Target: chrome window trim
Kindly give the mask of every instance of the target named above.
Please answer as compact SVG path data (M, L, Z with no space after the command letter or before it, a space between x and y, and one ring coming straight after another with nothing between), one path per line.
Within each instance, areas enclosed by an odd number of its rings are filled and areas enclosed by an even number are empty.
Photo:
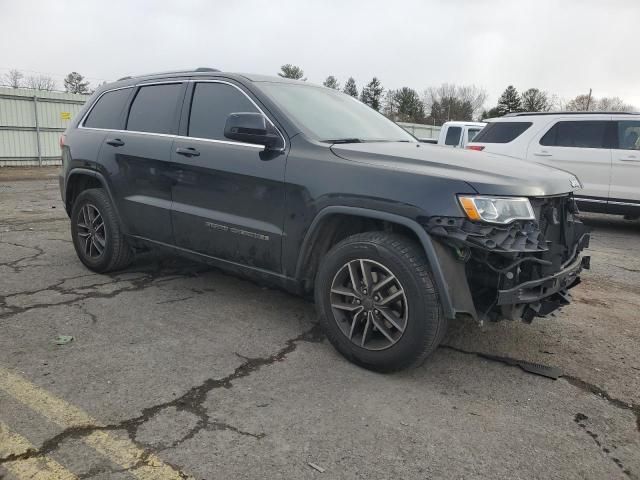
M640 203L619 202L617 202L619 201L609 201L608 203L616 205L640 207Z
M227 140L208 139L206 138L185 136L173 134L166 134L151 132L144 132L140 131L87 127L84 126L85 121L102 96L110 92L126 89L147 86L167 84L186 83L219 83L229 85L240 91L269 122L276 130L283 140L283 147L281 151L286 150L287 143L285 137L280 130L248 94L236 85L230 82L222 80L204 79L186 79L182 80L171 80L155 82L142 82L132 85L105 90L93 103L78 125L78 129L124 133L130 133L166 137L171 137L175 139L188 139L222 144L235 145L261 149L266 148L262 145Z
M581 196L575 196L575 199L578 201L596 203L607 203L607 200L594 199L579 197Z

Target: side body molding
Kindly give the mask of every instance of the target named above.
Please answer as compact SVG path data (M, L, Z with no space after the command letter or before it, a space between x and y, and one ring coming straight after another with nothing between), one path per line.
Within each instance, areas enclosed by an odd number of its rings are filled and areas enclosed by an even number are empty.
M334 214L343 214L370 218L400 224L412 230L418 237L427 257L434 277L438 294L441 300L444 313L448 318L455 318L456 311L453 305L448 284L431 237L417 222L409 218L394 214L357 207L339 206L329 206L321 210L315 217L306 233L298 259L296 270L296 278L301 278L303 273L304 265L314 234L324 217Z

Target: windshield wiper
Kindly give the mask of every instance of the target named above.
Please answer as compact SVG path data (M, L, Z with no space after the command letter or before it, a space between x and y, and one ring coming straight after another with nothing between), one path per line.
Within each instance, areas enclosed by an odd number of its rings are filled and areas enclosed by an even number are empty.
M344 138L340 139L332 139L322 140L322 142L336 144L360 143L364 143L364 140L357 138Z

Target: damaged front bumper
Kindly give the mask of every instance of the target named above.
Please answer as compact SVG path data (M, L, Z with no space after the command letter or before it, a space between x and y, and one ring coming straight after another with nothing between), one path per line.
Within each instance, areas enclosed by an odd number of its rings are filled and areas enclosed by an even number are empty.
M469 315L478 320L520 319L527 322L538 316L545 316L569 303L569 289L579 284L581 271L590 267L590 257L581 255L582 250L589 246L589 234L587 229L577 217L577 207L571 195L531 199L537 221L517 221L507 225L494 225L481 222L473 222L463 218L441 217L431 217L422 224L432 236L439 260L446 278L455 313Z

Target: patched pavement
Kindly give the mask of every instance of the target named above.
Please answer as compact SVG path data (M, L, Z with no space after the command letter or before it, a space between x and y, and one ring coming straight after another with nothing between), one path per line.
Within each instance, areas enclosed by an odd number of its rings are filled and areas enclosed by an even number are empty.
M77 259L70 240L68 220L60 203L56 175L49 169L17 176L16 171L0 170L0 478L204 479L225 478L348 478L377 479L400 478L587 478L591 479L640 478L640 223L598 215L584 215L594 230L591 250L593 267L573 293L575 302L554 318L537 320L531 325L513 323L453 325L443 347L420 369L389 375L374 374L346 362L330 346L316 326L313 305L301 299L174 257L144 254L128 270L108 275L93 275ZM555 381L508 364L514 360L556 367L563 375ZM73 336L72 342L56 345L58 335Z

